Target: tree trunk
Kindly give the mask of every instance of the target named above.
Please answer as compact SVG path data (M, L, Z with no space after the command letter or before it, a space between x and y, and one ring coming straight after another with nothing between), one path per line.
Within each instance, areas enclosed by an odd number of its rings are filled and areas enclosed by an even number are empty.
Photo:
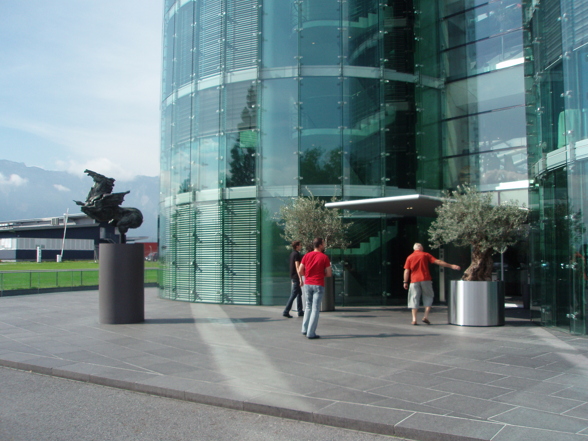
M471 264L464 273L462 280L467 281L490 281L492 276L493 264L492 253L493 249L486 250L482 250L475 248L472 251L471 260Z

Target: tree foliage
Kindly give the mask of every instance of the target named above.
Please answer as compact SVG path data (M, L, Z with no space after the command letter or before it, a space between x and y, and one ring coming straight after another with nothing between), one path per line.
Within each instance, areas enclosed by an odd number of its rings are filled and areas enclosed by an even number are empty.
M326 248L338 248L345 249L349 244L346 238L347 232L352 223L343 223L340 210L336 209L329 209L325 207L325 202L315 197L311 193L311 197L300 197L294 198L280 208L280 213L281 222L284 228L284 232L282 236L286 241L291 242L296 240L300 240L304 249L312 248L313 239L317 237L323 237Z
M429 240L432 248L437 248L445 244L451 243L457 246L470 246L472 251L471 264L464 273L463 280L479 281L490 280L493 266L492 255L497 252L504 252L508 246L512 245L525 236L527 231L524 225L527 218L528 211L513 201L494 206L491 201L491 194L478 192L474 187L464 186L459 186L457 191L446 195L443 204L436 209L438 216L429 229Z

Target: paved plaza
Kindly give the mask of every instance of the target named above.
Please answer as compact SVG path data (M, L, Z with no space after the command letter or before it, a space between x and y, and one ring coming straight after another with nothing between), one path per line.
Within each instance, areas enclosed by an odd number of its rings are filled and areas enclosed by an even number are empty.
M322 338L310 341L300 334L301 318L282 318L282 307L193 304L158 299L155 287L146 289L146 322L132 325L102 325L98 323L98 291L88 291L7 297L0 297L0 365L65 378L210 405L417 440L481 440L588 441L588 339L537 326L513 311L507 311L507 326L481 328L448 326L446 307L435 307L430 317L432 325L410 326L410 311L404 308L379 307L350 307L322 313L317 332Z

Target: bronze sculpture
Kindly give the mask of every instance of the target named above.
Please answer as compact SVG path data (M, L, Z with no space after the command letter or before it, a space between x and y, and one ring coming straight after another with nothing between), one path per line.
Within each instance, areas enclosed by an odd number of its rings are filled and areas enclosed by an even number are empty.
M143 221L143 216L140 210L136 208L130 208L120 207L126 194L130 193L130 191L119 193L112 193L115 180L112 178L108 178L98 173L86 169L84 172L93 178L94 184L89 193L85 202L78 201L74 201L77 205L81 206L81 211L89 216L99 222L107 222L117 227L121 235L121 243L126 243L126 233L131 228L136 228L140 227Z

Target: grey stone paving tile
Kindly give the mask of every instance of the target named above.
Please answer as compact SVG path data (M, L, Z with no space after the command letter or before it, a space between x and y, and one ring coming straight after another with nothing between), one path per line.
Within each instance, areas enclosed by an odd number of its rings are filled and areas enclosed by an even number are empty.
M471 360L487 360L496 356L496 353L488 351L479 351L480 345L475 345L479 350L473 349L461 349L448 351L443 353L444 355L454 357Z
M414 438L423 441L455 441L490 440L502 429L503 425L495 423L460 418L417 413L411 416L395 426L395 436L404 436L408 438Z
M314 415L313 423L332 425L349 429L383 434L388 435L395 435L396 431L395 426L400 422L409 417L413 412L367 405L362 405L336 402L322 409Z
M491 420L511 425L541 429L550 430L568 433L578 433L588 428L588 421L576 418L525 408L518 407L499 415L494 416Z
M490 383L490 385L509 389L535 393L537 394L552 395L557 395L557 392L564 390L568 387L560 384L534 380L517 377L506 377Z
M212 370L206 369L194 368L193 370L185 372L179 372L168 375L180 378L192 379L195 380L204 381L212 383L218 383L228 381L234 379L235 377L228 376Z
M445 371L435 374L440 377L476 383L487 384L494 381L504 377L503 375L485 372L481 372L467 369L457 368Z
M156 363L148 366L149 370L162 374L167 375L171 375L181 373L195 371L196 367L181 363L176 362L172 360L169 360L161 363Z
M568 369L564 372L572 375L576 375L588 377L588 367L584 366L580 366L582 367L577 367ZM586 356L588 357L588 353Z
M301 420L306 421L312 421L313 417L313 412L319 411L325 407L333 403L333 401L324 399L314 398L291 394L271 392L256 396L243 401L243 410L252 412L261 413L274 416Z
M47 354L42 353L38 353L35 351L30 352L9 352L2 354L2 360L14 362L21 362L26 360L30 360L32 358L36 356L47 356Z
M588 420L588 403L583 403L577 407L566 412L562 415Z
M412 372L428 374L435 374L446 371L450 370L451 368L444 365L436 364L437 363L423 362L412 361L410 362L405 362L405 365L403 366L403 370Z
M588 384L587 387L581 388L583 387L577 387L567 386L562 390L558 392L553 394L553 396L564 398L574 399L580 401L588 402Z
M243 377L236 377L231 379L216 383L221 386L237 389L244 387L249 387L265 393L271 392L280 393L287 393L292 392L291 386L295 383L283 378L277 381L275 379L267 381L260 380ZM324 389L326 385L321 385L317 388Z
M50 357L39 357L41 356L21 361L23 362L37 367L40 369L34 369L35 372L51 375L54 368L60 368L66 366L71 365L71 361Z
M524 378L541 381L557 377L559 374L553 372L543 371L536 369L514 366L510 366L492 363L485 361L473 361L463 365L462 368L483 373L487 373L498 374L500 377L492 381L495 382L501 378L508 377Z
M579 360L578 362L574 363L570 360L563 360L561 361L553 362L547 365L540 368L540 369L560 373L568 373L575 374L584 375L588 374L588 363L583 360Z
M386 398L386 399L372 403L374 406L391 408L401 410L434 414L443 415L448 415L449 413L446 409L441 409L425 404L419 404L412 402L396 398Z
M152 350L143 350L142 352L165 358L174 359L182 356L193 355L190 352L183 349L179 349L174 347L158 347Z
M491 399L513 391L510 389L488 385L463 381L447 381L440 384L429 386L432 389L440 391L448 392L475 398L486 399Z
M506 426L491 440L495 441L530 440L535 441L587 441L588 437L577 434L569 434L547 430L536 429L512 426Z
M400 371L396 373L382 378L386 380L397 383L413 385L422 387L427 388L435 386L447 381L446 379L434 376L416 372L406 371Z
M308 394L309 397L325 399L333 401L337 401L361 404L372 404L378 401L383 401L386 397L372 393L360 391L353 389L341 387L335 387L315 392Z
M234 408L235 403L239 403L240 409L242 409L242 402L267 393L267 389L257 389L251 384L243 385L243 381L239 386L227 385L221 385L213 383L209 383L204 381L193 381L187 382L181 379L181 383L173 383L176 384L181 384L185 391L185 395L187 400L208 404ZM159 382L155 383L151 382L149 383L160 385L165 383Z
M562 384L562 385L578 387L585 387L588 383L588 376L584 375L577 375L564 373L556 376L547 380L550 383Z
M420 404L427 403L432 400L450 395L449 393L437 391L421 387L410 385L396 383L383 387L379 387L369 390L369 392L376 394Z
M539 358L531 358L518 355L511 355L503 355L499 356L486 360L488 362L507 365L514 366L519 366L533 368L538 368L546 366L549 362L544 361Z
M518 406L554 413L562 413L570 410L582 404L582 402L568 399L548 396L533 393L518 391L516 391L494 398L494 401L496 401Z
M337 372L333 370L327 370L322 372L313 372L312 376L314 380L321 381L325 383L346 387L350 387L357 390L366 391L371 391L371 389L378 387L382 385L383 380L370 377L346 373Z
M462 414L484 419L487 419L495 415L505 412L514 408L514 406L493 401L453 394L427 402L426 404L448 411L461 413Z

